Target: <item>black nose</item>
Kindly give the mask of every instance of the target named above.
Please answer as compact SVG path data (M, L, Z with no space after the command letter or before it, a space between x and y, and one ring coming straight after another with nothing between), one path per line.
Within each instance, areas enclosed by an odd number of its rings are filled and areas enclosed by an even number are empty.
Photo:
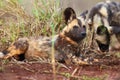
M86 36L86 32L81 32L82 37L83 36Z

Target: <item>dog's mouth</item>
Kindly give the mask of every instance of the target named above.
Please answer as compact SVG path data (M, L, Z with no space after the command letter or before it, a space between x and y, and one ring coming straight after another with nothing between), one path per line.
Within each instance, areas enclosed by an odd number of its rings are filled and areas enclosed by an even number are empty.
M73 40L77 42L81 41L82 40L86 37L86 33L84 32L80 32L82 33L73 33L70 35L67 36L69 37Z
M71 39L76 42L80 42L82 40L86 37L86 34L82 35L80 34L76 36L72 35L74 36L70 36Z
M108 52L109 50L109 44L103 44L100 42L96 40L98 44L99 48L102 52Z

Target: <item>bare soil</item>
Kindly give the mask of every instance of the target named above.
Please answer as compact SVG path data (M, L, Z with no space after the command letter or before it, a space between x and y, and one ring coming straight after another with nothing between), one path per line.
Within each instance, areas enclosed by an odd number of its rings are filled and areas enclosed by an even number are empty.
M70 65L64 64L56 64L56 80L92 80L90 79L84 79L85 75L86 76L90 78L94 78L92 77L100 78L96 80L120 80L120 59L116 59L109 61L111 60L107 61L105 58L104 61L103 59L99 65L98 64L88 65L84 65L68 64ZM1 65L0 80L54 80L54 76L52 70L53 72L52 68L52 64L48 63L34 62L25 62L11 61L7 63L5 63L3 64L4 61L1 61Z

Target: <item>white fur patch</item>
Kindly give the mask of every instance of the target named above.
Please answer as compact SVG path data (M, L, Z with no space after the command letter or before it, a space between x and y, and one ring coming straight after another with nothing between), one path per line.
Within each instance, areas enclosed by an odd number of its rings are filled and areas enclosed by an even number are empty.
M0 58L3 58L4 56L4 55L1 51L0 53Z
M94 22L93 20L94 24L93 22L94 30L96 31L98 27L98 26L102 24L101 19L102 18L98 15L95 15L94 18Z
M106 3L111 3L111 0L106 0Z
M102 6L99 11L103 16L107 18L108 16L107 8L104 6Z
M87 23L89 24L93 24L92 23L91 19L88 19Z
M107 28L110 34L112 34L112 28L113 27L109 26L109 24L106 18L103 18L104 24Z
M76 17L80 20L81 20L82 25L85 25L85 21L86 22L84 18L80 16L81 17Z
M101 19L101 17L97 15L95 15L94 20L94 29L97 30L98 26L102 24ZM112 32L113 28L110 26L109 25L108 20L107 22L107 18L102 18L103 22L104 22L104 26L107 27L107 28L109 32L109 34L110 34L114 33Z

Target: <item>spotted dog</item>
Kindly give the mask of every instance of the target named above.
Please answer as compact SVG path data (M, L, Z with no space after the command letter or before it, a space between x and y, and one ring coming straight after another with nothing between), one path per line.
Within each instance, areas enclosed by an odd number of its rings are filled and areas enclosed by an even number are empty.
M71 8L69 7L65 9L63 13L64 19L66 25L62 31L57 35L53 38L49 37L41 37L34 39L36 38L21 38L12 43L8 48L4 50L0 53L0 57L6 59L13 57L14 57L19 60L28 59L28 60L45 59L50 59L52 51L52 46L54 47L55 59L60 62L66 62L71 60L68 60L72 58L72 56L76 56L76 57L80 55L80 45L81 45L83 40L86 36L86 25L85 23L86 15L88 11L83 12L79 17L77 17L75 11ZM51 44L53 43L54 45Z
M90 29L91 29L95 30L93 32L92 41L93 42L95 32L97 31L98 27L98 26L103 25L106 27L107 27L108 30L110 35L115 34L117 39L120 41L120 36L119 38L120 32L120 26L119 28L120 24L120 3L118 2L107 0L105 1L107 2L100 2L96 4L96 5L91 8L88 18L88 23L90 27ZM94 43L91 43L91 44L92 45Z

